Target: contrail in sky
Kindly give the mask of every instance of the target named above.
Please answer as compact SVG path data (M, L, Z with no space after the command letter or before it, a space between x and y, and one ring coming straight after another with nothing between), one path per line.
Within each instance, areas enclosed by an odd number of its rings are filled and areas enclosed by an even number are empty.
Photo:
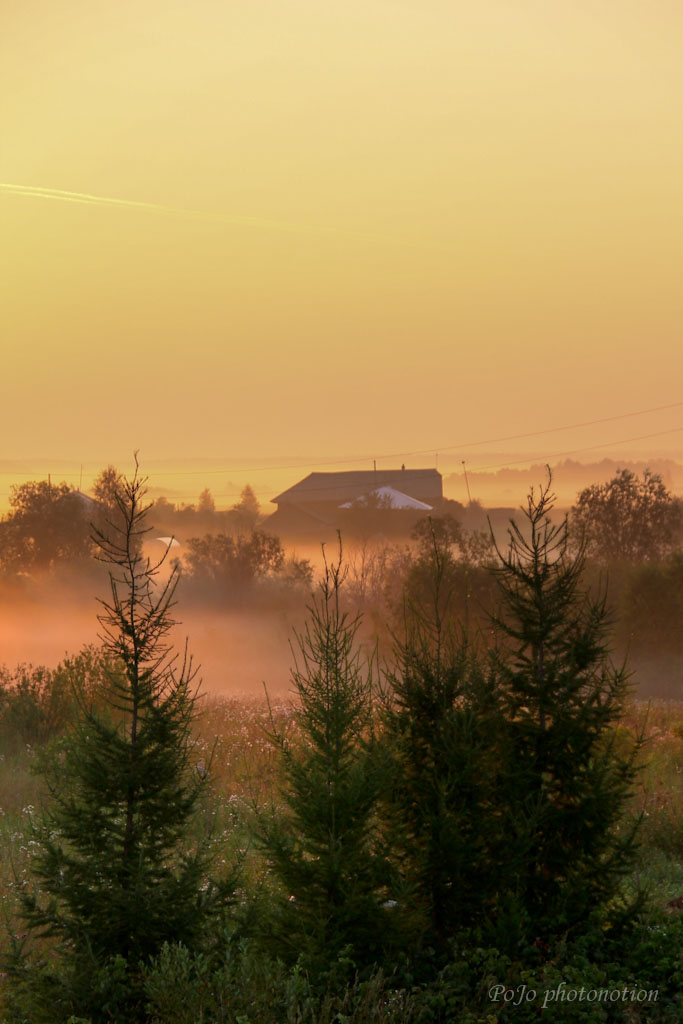
M175 207L141 201L117 198L57 189L5 183L0 183L0 189L6 193L36 198L47 199L90 205L103 205L130 208L207 220L223 221L239 225L272 228L288 231L300 231L296 226L282 222L256 218L235 216L230 214Z

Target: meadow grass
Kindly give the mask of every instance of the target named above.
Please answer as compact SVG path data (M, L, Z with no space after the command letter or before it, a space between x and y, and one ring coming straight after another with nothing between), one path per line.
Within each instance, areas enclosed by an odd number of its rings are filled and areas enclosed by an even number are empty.
M268 703L265 698L226 698L203 697L192 743L197 772L207 772L207 783L194 826L196 833L211 836L219 866L236 857L245 858L251 870L258 870L259 857L250 840L250 824L257 808L280 802L278 753L268 734L274 728L295 732L293 700L279 697ZM652 898L660 904L683 894L683 702L632 702L620 727L633 735L644 729L645 744L641 758L641 768L628 811L629 819L640 818L640 847L635 876L639 885L652 888ZM28 744L7 754L0 752L0 888L4 910L15 907L17 889L28 880L32 845L32 820L40 813L46 790L36 766L36 750Z
M645 743L641 758L641 767L628 813L640 819L639 835L640 844L636 868L636 882L646 888L650 902L663 907L668 901L683 896L683 702L663 701L635 702L629 708L624 724L634 733L644 730Z
M273 884L253 837L253 821L258 809L281 803L278 751L268 734L274 729L286 729L295 735L294 704L290 699L218 698L205 697L201 702L193 739L192 755L197 772L206 773L207 782L193 826L196 839L209 837L214 857L214 873L228 876L239 863L241 871L240 890L243 896ZM645 892L645 913L661 914L669 902L683 895L683 702L633 702L619 727L627 743L642 730L646 741L641 756L642 767L627 812L625 825L640 819L640 846L632 875L627 882L627 888ZM31 872L31 859L36 847L31 824L39 819L46 793L37 765L40 753L28 744L21 747L7 745L8 753L0 753L0 891L3 919L0 929L0 954L8 949L10 935L24 932L20 911L21 892L36 885Z

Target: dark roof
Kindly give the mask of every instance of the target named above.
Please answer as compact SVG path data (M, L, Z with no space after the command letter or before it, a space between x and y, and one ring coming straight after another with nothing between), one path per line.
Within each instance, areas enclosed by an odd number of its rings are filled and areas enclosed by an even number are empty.
M442 476L436 469L423 469L367 470L327 473L313 472L293 486L272 499L273 503L288 502L339 502L358 498L374 488L382 486L392 486L404 493L419 500L442 498Z
M277 533L297 533L312 534L321 530L327 530L331 537L338 523L339 513L335 505L324 504L319 508L311 504L306 505L284 502L266 520L268 530L273 530Z

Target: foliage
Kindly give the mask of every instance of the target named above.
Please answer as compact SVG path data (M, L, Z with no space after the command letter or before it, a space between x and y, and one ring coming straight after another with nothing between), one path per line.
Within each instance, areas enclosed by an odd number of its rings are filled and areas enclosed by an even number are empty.
M634 566L626 578L621 599L622 619L621 628L633 650L650 654L666 651L683 654L683 636L680 625L683 620L683 552L676 552L662 562Z
M214 1024L379 1024L453 1024L535 1024L540 1018L553 1024L678 1024L681 1018L683 919L659 916L621 933L608 933L596 928L573 942L561 940L545 949L535 944L514 958L482 943L476 931L461 931L452 942L448 959L430 982L416 984L405 961L390 975L377 966L367 977L348 981L342 955L329 972L334 981L321 991L299 962L288 970L252 942L229 943L222 959L190 954L184 947L165 947L145 974L152 1024L191 1024L208 1019Z
M322 988L306 970L301 958L289 968L251 941L229 943L222 961L201 956L192 956L182 947L165 947L146 975L147 991L150 1001L151 1024L193 1024L205 1020L217 1024L373 1024L386 1024L400 1020L402 1024L417 1023L418 1017L412 1012L413 1000L409 991L397 991L391 979L377 968L362 982L358 976L348 983L349 969L354 967L344 952L331 964L327 981Z
M214 498L210 490L207 488L202 491L199 497L197 509L198 513L203 514L212 514L216 511Z
M609 622L604 598L591 599L580 590L584 553L569 557L568 519L553 525L551 517L553 502L549 481L537 497L531 490L525 511L525 532L512 520L508 546L496 571L503 604L494 622L500 637L494 661L500 685L510 753L508 781L496 800L505 809L509 859L515 866L514 887L508 894L512 914L528 918L533 934L557 933L585 922L592 911L612 905L634 858L634 829L619 829L637 772L635 761L640 741L624 752L615 744L614 727L621 718L629 682L626 671L611 666L606 639Z
M378 893L381 864L374 847L373 811L377 795L377 780L373 765L371 735L371 678L361 663L355 641L360 619L348 617L340 608L340 592L344 579L340 555L339 562L327 563L319 591L310 606L308 622L296 638L299 659L292 674L300 706L293 714L300 741L291 744L285 731L273 730L271 737L281 754L285 781L282 797L286 808L260 817L260 838L267 859L282 887L282 903L273 926L283 947L313 958L334 957L346 946L368 962L378 952L384 922Z
M363 542L349 558L347 579L345 583L346 601L353 607L374 616L378 626L389 616L391 608L400 605L404 586L405 577L413 562L410 549L406 546L391 545L386 543L374 545Z
M125 501L125 482L121 473L113 466L109 464L100 474L93 485L93 496L108 513L119 513L121 505L121 501Z
M44 937L58 941L56 965L25 962L23 943L17 945L10 971L17 990L16 1005L30 1004L32 1021L51 1021L70 1012L90 1017L94 1021L139 1019L142 996L140 964L159 951L165 941L182 941L193 949L206 941L205 931L221 894L207 877L207 853L201 848L189 853L183 846L203 783L191 764L190 732L195 715L194 672L186 657L178 671L167 639L173 623L170 614L177 576L174 572L165 585L155 582L160 565L153 566L139 554L139 542L145 532L144 483L137 474L124 482L120 508L123 525L98 536L102 559L110 565L111 595L102 604L101 622L104 648L123 671L108 673L109 703L116 716L104 715L82 698L79 720L59 749L48 777L51 805L35 835L40 847L32 863L33 875L47 899L28 892L24 899L24 918L35 943Z
M19 665L12 671L0 666L0 736L5 750L20 744L41 745L61 735L77 716L79 700L94 703L103 701L106 683L120 669L106 651L90 646L83 649L78 655L67 657L53 670L43 666Z
M277 592L303 593L311 586L314 569L308 560L291 555L287 558L279 540L276 536L255 530L248 534L228 535L224 533L191 538L187 541L183 567L190 594L202 598L217 598L225 600L242 599L251 591L273 589Z
M150 1017L166 1024L195 1024L200 1020L234 1023L241 1015L253 1024L279 1024L286 1021L333 1022L337 1013L357 1022L484 1022L494 1015L507 1024L537 1020L540 1001L509 1008L489 1000L488 989L494 982L514 986L525 983L541 991L560 983L642 984L660 989L657 1006L618 1003L609 1011L611 1021L678 1024L681 1016L680 983L683 914L657 910L683 891L682 850L672 845L683 814L680 784L682 711L680 703L632 704L618 733L618 744L627 750L630 738L644 723L649 739L646 764L628 814L646 814L640 835L639 884L649 888L646 916L631 930L605 937L603 927L569 942L534 944L510 957L488 946L488 939L476 929L456 937L447 962L434 965L429 981L417 984L415 959L393 955L388 967L350 981L343 957L324 965L329 982L301 963L285 969L274 951L264 951L262 942L217 930L215 951L197 951L170 944L168 955L156 957L144 974ZM211 821L215 854L231 864L238 848L249 845L250 800L268 801L276 783L279 758L262 733L269 711L263 700L210 699L195 724L195 756L209 757L217 736L216 750L196 829ZM3 909L7 912L29 874L33 837L30 826L31 804L39 804L39 778L29 771L35 752L20 751L0 761L0 877ZM542 1018L600 1023L600 1007L559 1002L546 1008ZM252 843L243 883L249 895L263 884L263 871ZM293 706L281 700L271 708L279 724L294 729ZM428 962L428 948L421 959Z
M451 515L447 514L442 516L429 517L418 522L412 532L412 538L417 542L418 554L418 561L432 566L436 557L442 558L445 566L452 562L459 560L471 566L478 565L491 565L493 550L490 535L483 531L475 530L464 530L460 522Z
M451 556L446 533L433 529L429 551L425 533L422 559L431 566L431 597L410 608L405 620L403 640L395 645L395 667L386 673L384 745L387 757L385 803L388 819L388 843L403 893L398 902L396 916L411 918L421 940L443 948L448 939L468 922L491 911L504 857L500 823L493 805L501 766L504 731L499 712L495 681L477 660L475 647L453 623L450 606L454 599Z
M611 480L604 484L594 484L582 491L572 511L572 526L577 538L575 548L582 544L587 557L608 565L618 561L635 562L651 562L664 558L680 543L683 524L683 505L666 488L660 476L646 469L642 478L624 468Z
M201 538L188 539L185 561L188 574L196 579L201 578L226 588L248 586L257 579L279 571L284 564L284 552L277 537L258 531L254 531L248 535L234 538L225 534L208 534Z
M105 535L115 529L121 529L124 525L122 506L125 502L125 482L121 473L114 466L109 465L102 471L93 484L92 492L96 502L91 511L92 526L93 530Z
M434 595L434 580L439 579L439 593L442 606L439 610L440 619L473 623L483 618L482 610L492 605L493 580L489 571L493 554L491 539L480 531L465 531L451 515L424 518L415 528L412 535L416 543L416 550L406 569L399 601L394 600L393 611L394 622L398 623L416 609L432 607Z
M482 945L477 931L462 932L453 943L451 958L434 980L412 993L420 1008L418 1020L447 1024L454 1020L471 1024L531 1024L541 1019L553 1023L582 1021L586 1024L635 1024L642 1021L673 1022L680 1020L681 996L683 920L658 917L654 922L640 922L627 930L607 932L595 926L575 940L561 939L551 944L538 942L510 956L493 947Z
M91 501L65 483L55 485L47 480L29 482L11 487L10 503L11 511L0 525L0 563L5 571L34 573L49 572L59 564L87 557L91 552L90 525Z
M183 544L188 536L197 535L207 532L220 532L229 530L231 514L228 510L216 510L214 497L209 489L204 489L199 495L197 504L174 504L162 495L154 499L150 512L150 519L157 533L173 536Z
M285 561L281 569L280 577L285 586L295 589L304 589L308 590L313 584L313 567L310 561L304 558L298 558L294 555L290 555Z
M238 533L247 532L255 532L261 518L260 505L251 486L248 483L243 489L240 496L240 500L232 507L230 516L231 520L236 526Z
M88 650L53 670L25 667L0 672L0 854L3 905L15 945L4 995L8 1022L136 1020L167 1024L371 1023L531 1024L534 1020L672 1024L681 1019L681 893L680 705L649 710L647 764L636 781L634 765L644 708L622 717L627 675L608 662L606 603L583 594L583 552L572 555L566 520L554 526L550 485L528 501L526 523L512 529L496 573L502 601L494 622L496 645L485 651L457 621L487 570L464 556L451 525L424 527L411 558L397 548L358 569L354 600L370 600L410 578L381 724L374 720L369 677L358 654L361 623L350 608L341 560L329 568L305 629L296 637L296 706L276 705L265 733L266 707L214 701L196 718L189 670L174 673L166 641L176 572L165 591L139 556L140 531L130 528L126 566L115 562L107 650ZM680 567L675 554L662 563L632 564L624 575L633 631L645 622L655 645L666 640L658 612L677 592ZM141 572L139 625L159 646L137 674L138 712L134 706L127 564ZM658 989L657 1004L552 1001L540 1012L544 993L566 988ZM229 916L215 913L228 893L207 879L206 839L225 867L244 857L242 900ZM489 997L495 984L539 993L533 1001L508 1004ZM123 856L132 793L137 823L137 860ZM646 912L635 924L620 902L645 890ZM32 828L44 776L51 787L52 810ZM306 562L266 574L310 583ZM20 900L31 933L25 942L14 911ZM642 814L640 852L633 868L633 830ZM31 766L41 762L53 768L32 779ZM254 826L253 801L263 808Z

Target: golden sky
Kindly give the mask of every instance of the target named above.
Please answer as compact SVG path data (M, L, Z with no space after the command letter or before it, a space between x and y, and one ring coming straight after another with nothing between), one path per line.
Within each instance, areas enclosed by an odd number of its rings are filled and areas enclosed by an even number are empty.
M136 448L144 460L317 457L410 451L578 422L675 402L681 397L683 298L683 5L677 0L343 0L3 0L0 41L1 457L127 464ZM683 425L680 407L652 421L637 421L547 441L556 450ZM117 203L26 191L27 187L121 200ZM683 447L683 431L661 441Z

